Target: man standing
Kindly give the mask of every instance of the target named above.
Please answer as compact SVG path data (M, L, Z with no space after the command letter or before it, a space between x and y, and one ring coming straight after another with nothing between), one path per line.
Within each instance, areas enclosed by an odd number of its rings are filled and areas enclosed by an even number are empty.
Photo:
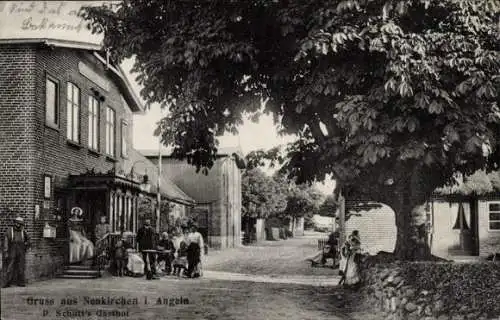
M156 260L156 253L154 252L156 248L155 240L155 230L151 226L151 219L146 219L142 227L138 230L137 237L137 242L139 247L139 251L141 251L144 262L144 272L148 280L153 279L158 279L156 276L155 264Z
M3 251L6 258L6 274L4 287L9 287L15 280L18 286L25 287L25 257L26 251L30 246L30 240L28 235L24 228L24 219L18 216L14 221L14 227L8 228L5 235Z

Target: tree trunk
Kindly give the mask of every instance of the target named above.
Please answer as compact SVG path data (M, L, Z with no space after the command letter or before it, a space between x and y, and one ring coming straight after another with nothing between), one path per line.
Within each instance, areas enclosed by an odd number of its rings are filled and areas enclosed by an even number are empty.
M394 253L398 259L403 260L419 260L419 258L415 256L416 254L416 231L412 223L412 212L414 208L413 204L404 200L405 196L403 195L399 195L396 197L400 199L400 204L395 210L396 217L397 236Z
M420 174L419 169L415 169L410 180L400 185L396 190L394 197L394 201L392 204L396 216L397 238L394 253L397 258L401 260L411 261L420 260L429 260L431 257L430 249L427 240L427 221L425 205L429 195L422 191L420 180L422 178Z

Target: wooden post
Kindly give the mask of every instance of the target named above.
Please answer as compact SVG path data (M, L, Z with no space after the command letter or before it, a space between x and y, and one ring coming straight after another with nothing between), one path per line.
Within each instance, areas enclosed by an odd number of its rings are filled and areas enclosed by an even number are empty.
M156 221L156 233L160 233L160 229L161 203L161 195L160 190L161 186L162 168L162 147L161 138L159 138L158 155L158 167L157 188L157 200Z
M345 219L345 199L342 194L342 190L341 192L340 190L338 198L339 206L339 236L340 244L342 245L344 244L346 240Z

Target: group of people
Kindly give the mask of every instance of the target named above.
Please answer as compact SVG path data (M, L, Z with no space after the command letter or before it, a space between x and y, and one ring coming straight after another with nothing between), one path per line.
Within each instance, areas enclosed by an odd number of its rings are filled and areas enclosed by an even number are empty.
M329 257L333 260L333 265L336 266L338 261L339 273L341 276L340 284L347 286L355 286L359 284L361 279L360 276L360 264L362 255L361 248L361 242L358 230L354 230L348 237L341 247L339 247L339 232L332 232L329 237L325 247L317 254L313 257L309 259L313 266L321 264L324 265Z
M202 276L202 260L204 244L203 236L198 231L197 225L193 222L178 228L171 229L170 233L166 232L162 233L160 240L156 244L156 236L149 220L146 220L144 226L139 229L137 235L137 241L139 250L142 254L142 258L144 262L144 272L148 279L157 279L158 270L156 270L157 260L159 265L164 264L163 272L167 275L185 276L190 278L194 278Z
M129 274L133 276L139 276L146 275L147 280L157 279L160 272L168 275L172 274L194 278L202 275L201 266L204 244L203 237L197 230L197 225L192 221L178 228L173 228L168 232L162 232L159 241L156 231L151 225L151 220L147 218L138 230L136 240L138 252L133 244L133 234L129 232L123 232L120 239L116 242L110 252L107 252L107 243L103 240L111 231L110 225L106 223L106 217L102 216L100 222L95 228L95 242L90 241L83 232L74 227L70 227L70 262L74 263L86 260L93 254L109 254L115 275L122 276ZM157 270L158 265L164 265L163 270Z

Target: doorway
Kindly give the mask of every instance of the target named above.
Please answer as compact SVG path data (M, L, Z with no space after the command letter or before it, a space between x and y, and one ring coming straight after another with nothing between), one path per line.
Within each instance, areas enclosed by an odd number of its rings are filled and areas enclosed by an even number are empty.
M75 192L72 196L68 204L67 213L68 211L68 218L71 218L71 210L76 207L81 208L83 213L82 218L83 229L87 238L94 243L96 242L95 233L96 226L100 221L100 215L106 215L106 192L98 191L83 191L81 192Z

